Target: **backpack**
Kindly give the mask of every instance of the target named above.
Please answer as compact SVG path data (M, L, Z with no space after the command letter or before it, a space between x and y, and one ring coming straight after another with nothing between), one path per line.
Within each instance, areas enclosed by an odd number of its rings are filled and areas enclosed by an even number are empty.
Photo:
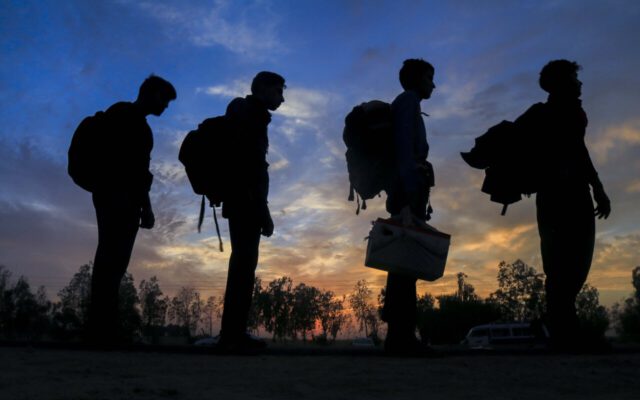
M228 172L228 167L234 152L229 122L224 115L204 120L198 127L187 134L181 145L179 152L179 161L184 165L187 177L195 194L202 195L198 225L198 232L200 232L204 217L205 197L209 198L210 204L214 209L213 213L221 252L223 249L215 208L223 203L230 190L231 181Z
M346 157L350 186L349 201L358 200L357 215L360 210L360 199L362 199L362 209L366 209L366 201L378 195L390 185L393 175L395 161L394 157L393 118L390 104L377 100L373 100L354 107L345 119L345 127L343 133L343 140L347 148Z
M485 170L485 178L481 187L481 191L490 195L491 201L503 204L501 215L505 215L509 205L521 200L523 194L527 196L537 192L538 186L535 155L533 138L525 131L518 129L515 123L510 121L503 121L490 128L482 135L475 139L475 146L468 152L461 152L462 159L471 167ZM534 112L542 112L541 107L534 106Z
M100 166L99 157L100 140L106 128L106 114L102 111L98 111L95 115L84 118L80 123L74 132L68 152L68 174L78 186L87 191L92 192L95 190L98 183Z

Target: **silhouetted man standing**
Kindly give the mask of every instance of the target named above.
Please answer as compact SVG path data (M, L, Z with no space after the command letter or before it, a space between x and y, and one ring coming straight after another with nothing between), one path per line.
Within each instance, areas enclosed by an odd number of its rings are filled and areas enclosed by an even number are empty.
M155 220L149 197L153 177L149 169L153 140L152 132L146 120L147 115L160 116L167 107L170 101L176 99L176 91L170 83L160 77L152 75L141 84L136 102L119 102L111 106L105 113L105 126L99 138L99 169L95 188L92 194L97 220L99 238L93 268L89 317L89 340L96 343L111 343L119 340L118 299L120 282L126 271L130 259L138 228L150 229L154 226Z
M543 266L546 277L545 283L547 307L547 320L553 347L560 350L577 350L590 343L579 332L575 303L577 295L587 279L593 256L595 237L595 216L606 219L611 211L610 202L591 160L584 139L588 120L580 101L582 83L578 79L578 72L581 68L577 63L565 60L555 60L550 62L541 70L539 82L541 88L549 93L547 102L533 106L515 121L518 129L527 132L532 142L531 147L536 155L537 217ZM590 187L597 206L594 208Z
M274 227L268 206L269 177L266 156L268 149L268 140L267 127L271 120L270 111L274 111L284 102L283 91L286 87L284 78L276 73L264 71L257 74L253 80L251 87L252 94L242 98L236 98L227 107L226 116L230 122L237 145L233 152L234 164L230 166L230 173L233 177L230 193L223 203L223 216L229 220L229 227L232 250L230 258L219 344L218 349L230 352L261 349L267 345L264 341L252 337L246 332L248 315L251 304L261 235L268 237L272 235Z
M420 104L422 100L430 98L435 86L433 81L434 69L431 64L421 59L409 59L404 62L399 74L400 82L405 91L396 97L391 106L393 116L396 166L394 184L386 190L387 194L386 209L393 216L401 216L405 226L411 225L414 218L423 221L427 221L430 181L434 180L426 163L429 150ZM385 300L382 319L388 323L388 331L385 343L385 349L389 354L404 355L427 355L431 349L424 345L415 337L417 312L416 300L416 279L394 273L388 273Z

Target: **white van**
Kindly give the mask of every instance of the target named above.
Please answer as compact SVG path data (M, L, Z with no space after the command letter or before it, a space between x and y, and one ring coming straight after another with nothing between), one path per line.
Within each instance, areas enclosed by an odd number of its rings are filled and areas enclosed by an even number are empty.
M510 345L519 347L523 345L531 346L544 343L549 334L543 324L536 330L532 328L532 324L527 322L520 323L498 323L479 325L471 328L462 343L468 347L474 349L489 349L501 346L508 346Z

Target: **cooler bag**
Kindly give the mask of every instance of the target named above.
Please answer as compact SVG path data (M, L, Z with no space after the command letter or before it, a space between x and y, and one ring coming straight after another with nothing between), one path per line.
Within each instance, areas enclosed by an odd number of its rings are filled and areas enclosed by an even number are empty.
M399 221L391 219L379 219L374 223L369 235L365 263L365 266L429 281L434 281L442 276L445 268L451 236L436 229L425 223L424 226L403 227Z

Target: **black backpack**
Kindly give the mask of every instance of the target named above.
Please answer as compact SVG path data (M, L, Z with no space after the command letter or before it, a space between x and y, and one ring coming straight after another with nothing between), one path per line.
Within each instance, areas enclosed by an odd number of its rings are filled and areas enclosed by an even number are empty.
M74 132L68 152L68 173L75 183L86 191L93 192L96 188L99 179L100 157L100 141L104 134L103 132L107 129L107 118L105 112L99 110L95 115L84 118Z
M504 121L490 128L482 135L475 139L475 146L468 152L461 152L462 159L471 167L485 170L485 178L481 187L482 192L489 194L491 201L503 204L501 215L505 215L509 205L521 200L523 194L527 196L537 192L539 184L536 171L535 142L530 132L519 130L514 122ZM544 108L536 105L533 112L539 113L544 112Z
M209 199L211 205L214 209L213 213L221 251L223 250L215 209L216 206L220 206L225 200L231 188L231 181L228 171L235 149L232 141L233 137L228 120L224 115L204 120L196 129L189 132L183 141L179 153L179 161L184 165L187 176L194 192L202 196L198 226L198 232L200 232L204 217L205 197Z
M363 201L361 209L366 209L366 200L373 198L388 187L393 177L395 159L394 155L393 118L390 104L377 100L373 100L354 107L345 119L345 127L343 133L343 140L347 148L346 157L350 186L349 201L358 200L357 215L360 209L360 197Z

